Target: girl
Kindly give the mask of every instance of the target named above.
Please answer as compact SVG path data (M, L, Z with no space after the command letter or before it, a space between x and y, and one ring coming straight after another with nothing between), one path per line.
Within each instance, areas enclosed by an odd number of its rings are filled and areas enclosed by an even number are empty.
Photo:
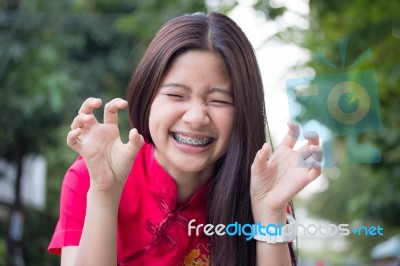
M165 24L151 42L130 82L127 100L115 99L105 105L103 123L99 123L92 112L103 104L100 99L90 98L84 102L72 124L66 143L81 155L68 171L65 177L62 190L60 218L49 249L53 253L62 254L61 265L269 265L288 265L296 263L291 243L267 243L263 241L246 240L246 236L206 235L203 230L189 232L188 223L195 219L195 225L211 223L227 225L231 223L250 224L286 223L286 210L293 196L320 175L321 151L316 134L309 134L307 144L297 151L292 150L300 133L297 125L289 123L289 132L271 158L271 146L266 143L265 125L266 121L262 83L253 48L241 30L229 17L216 13L204 14L198 13L175 18ZM117 111L128 106L133 129L129 132L129 141L125 144L121 143L117 122Z

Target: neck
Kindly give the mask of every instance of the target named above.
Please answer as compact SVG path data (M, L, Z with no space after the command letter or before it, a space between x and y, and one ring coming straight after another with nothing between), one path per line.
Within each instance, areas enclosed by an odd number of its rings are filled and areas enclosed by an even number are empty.
M179 205L186 203L195 193L200 187L204 185L211 176L214 169L208 169L199 173L172 173L167 170L172 177L176 183L178 193L178 197L177 201Z
M180 205L185 204L201 186L205 184L212 175L215 168L215 164L209 166L204 169L197 171L185 171L179 167L175 167L167 162L163 160L163 156L159 156L158 150L156 148L154 151L154 155L157 161L168 173L174 180L176 184L178 196L177 200L177 204Z

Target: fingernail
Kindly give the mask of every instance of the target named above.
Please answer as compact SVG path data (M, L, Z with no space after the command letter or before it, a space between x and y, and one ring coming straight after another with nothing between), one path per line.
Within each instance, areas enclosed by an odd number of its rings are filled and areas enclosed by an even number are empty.
M319 138L319 136L317 132L313 131L304 131L303 135L305 139L312 139Z

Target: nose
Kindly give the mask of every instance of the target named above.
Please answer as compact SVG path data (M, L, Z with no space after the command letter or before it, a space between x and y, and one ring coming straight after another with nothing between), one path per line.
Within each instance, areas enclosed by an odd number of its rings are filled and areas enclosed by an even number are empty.
M198 129L209 124L210 122L210 117L209 117L205 106L201 104L192 104L185 113L182 118L182 119L185 123L190 125L193 129Z

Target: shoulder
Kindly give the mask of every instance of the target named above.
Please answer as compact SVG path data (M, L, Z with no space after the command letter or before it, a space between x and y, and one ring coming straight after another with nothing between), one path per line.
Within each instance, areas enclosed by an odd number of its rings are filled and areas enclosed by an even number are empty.
M85 175L89 175L87 167L84 160L82 156L78 156L77 158L72 164L69 168L67 172L73 172L79 174Z
M79 156L72 164L69 168L65 174L63 182L62 190L64 190L61 192L65 192L65 190L71 190L74 192L86 193L90 186L90 178L88 170L86 165L82 156Z
M158 164L154 156L154 149L153 145L145 142L139 151L134 161L130 175L134 175L141 174L147 175L149 171L153 172L154 168L157 168Z

